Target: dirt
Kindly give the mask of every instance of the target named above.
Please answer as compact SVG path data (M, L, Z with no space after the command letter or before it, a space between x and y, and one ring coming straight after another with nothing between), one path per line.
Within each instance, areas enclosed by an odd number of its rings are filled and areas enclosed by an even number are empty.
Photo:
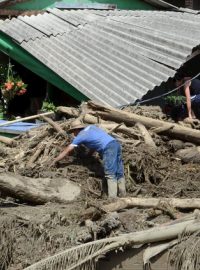
M103 168L99 156L89 156L87 149L83 148L78 150L71 156L65 159L56 166L51 166L52 161L71 140L71 135L66 139L59 135L50 126L46 125L17 138L17 147L11 148L1 144L0 159L0 172L9 172L33 178L63 178L76 183L81 187L81 194L75 201L65 204L48 203L40 206L30 206L19 200L8 198L5 194L1 194L0 222L1 226L0 233L0 270L20 270L41 259L78 244L96 239L144 229L168 222L173 218L169 209L161 209L159 213L155 213L154 209L127 209L117 214L112 230L104 230L107 225L103 223L106 218L105 214L88 226L82 222L82 215L87 208L91 206L99 207L108 202L107 198L102 196L101 192L102 188ZM200 197L200 189L199 184L200 170L199 165L192 162L184 163L174 153L179 149L183 149L194 146L184 142L153 134L153 139L157 147L156 151L146 146L142 140L137 146L126 141L122 145L128 196L145 197L168 197L187 198ZM165 116L158 107L126 108L126 110L132 111L154 118L165 119ZM67 132L70 120L59 122L63 129ZM37 151L43 149L33 162L33 157ZM125 139L131 139L123 135L118 134Z

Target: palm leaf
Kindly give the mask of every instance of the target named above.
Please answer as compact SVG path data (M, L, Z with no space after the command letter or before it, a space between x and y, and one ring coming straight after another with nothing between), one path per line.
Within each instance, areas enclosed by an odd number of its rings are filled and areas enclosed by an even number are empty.
M162 226L151 229L145 231L135 232L116 237L99 240L85 244L80 245L66 250L62 252L48 258L42 260L28 267L23 270L89 270L95 270L96 266L95 259L99 256L105 254L111 250L115 250L121 247L136 244L141 244L160 241L164 240L175 239L178 235L184 231L190 232L194 232L200 230L200 223L193 219L171 225Z

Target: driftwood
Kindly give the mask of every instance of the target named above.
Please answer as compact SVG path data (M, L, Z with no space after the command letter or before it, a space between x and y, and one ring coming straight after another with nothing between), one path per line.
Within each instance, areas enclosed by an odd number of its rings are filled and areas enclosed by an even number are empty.
M41 118L51 125L57 132L65 138L67 138L67 134L66 133L59 125L60 124L58 124L52 120L52 119L42 115L41 114Z
M52 115L55 113L53 112L48 112L40 114L39 114L26 117L17 119L15 120L10 121L0 124L0 127L5 126L11 125L11 124L15 123L29 120L34 119L40 118L42 116L47 116Z
M15 146L17 144L15 140L13 139L2 136L0 136L0 142L10 146Z
M169 205L175 208L184 209L200 209L200 199L198 198L187 199L169 198L134 198L128 197L130 198L121 198L116 201L115 202L108 205L103 206L103 209L107 212L111 212L119 210L126 208L137 207L149 207L158 208L163 205Z
M136 126L140 131L144 139L145 144L155 149L156 147L156 146L151 136L148 131L144 125L140 123L136 123Z
M66 202L72 200L77 196L80 195L80 188L75 184L70 182L65 179L54 179L44 178L40 179L40 178L35 179L33 178L25 177L18 175L2 173L0 176L0 189L2 194L13 197L32 204L43 204L50 201L59 202Z
M129 136L133 137L135 139L139 139L137 138L141 135L134 130L134 129L126 127L126 125L122 124L110 123L92 115L88 113L84 114L81 117L84 123L89 124L98 124L100 127L105 128L105 129L110 131L111 130L116 132L120 132ZM69 107L67 107L61 106L57 108L57 111L65 114L69 116L70 117L78 117L80 114L79 110Z
M138 207L147 208L153 208L162 209L172 207L172 208L185 209L200 209L200 199L198 198L187 199L169 198L134 198L129 197L125 198L120 198L118 199L114 202L107 205L102 205L104 206L100 209L105 213L117 211L128 208ZM93 207L89 208L83 213L82 218L85 219L95 219L97 215L98 217L99 215L97 209Z
M160 127L166 127L166 129L164 129L163 134L166 134L172 137L178 138L187 141L193 142L197 144L200 144L200 131L196 130L186 127L175 124L171 128L171 123L168 123L164 121L143 116L138 115L133 113L127 112L117 109L115 109L111 107L107 107L97 104L93 102L89 101L88 106L94 110L94 114L99 116L104 119L114 121L118 123L124 122L127 125L132 126L136 123L139 122L141 123L148 128L152 128L153 127L157 128Z
M83 120L85 123L92 124L98 124L100 127L117 132L117 131L127 135L136 139L141 135L134 130L134 129L126 127L124 124L119 124L121 125L114 123L108 123L108 122L101 119L100 122L98 118L99 117L92 116L94 115L86 114L83 116Z
M78 117L80 113L79 110L71 107L58 106L60 107L57 107L57 112L63 113L69 116L70 117Z

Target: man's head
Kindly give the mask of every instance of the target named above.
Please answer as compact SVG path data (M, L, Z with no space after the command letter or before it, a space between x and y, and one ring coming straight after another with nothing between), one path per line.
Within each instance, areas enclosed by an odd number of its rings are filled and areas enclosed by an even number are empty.
M80 119L77 119L75 120L71 123L70 128L68 131L70 133L72 133L76 136L81 130L85 128L85 126Z
M174 78L174 80L176 87L178 87L182 85L184 81L184 74L180 73L177 73Z

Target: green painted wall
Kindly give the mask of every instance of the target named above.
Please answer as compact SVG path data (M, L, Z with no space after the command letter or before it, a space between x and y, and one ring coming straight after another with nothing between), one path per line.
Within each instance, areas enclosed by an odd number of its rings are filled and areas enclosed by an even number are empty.
M84 95L71 85L64 80L34 57L30 54L25 51L25 50L15 43L6 35L0 32L0 51L1 51L9 56L16 61L42 78L71 96L77 100L80 101L88 100L88 98L84 96Z
M26 2L17 4L9 7L10 9L23 10L40 10L45 9L50 7L54 7L56 2L63 2L71 4L74 3L81 3L79 4L88 3L103 3L116 4L118 9L131 9L147 10L151 10L155 9L150 4L146 3L142 0L94 0L56 0L58 1L52 0L31 0Z

